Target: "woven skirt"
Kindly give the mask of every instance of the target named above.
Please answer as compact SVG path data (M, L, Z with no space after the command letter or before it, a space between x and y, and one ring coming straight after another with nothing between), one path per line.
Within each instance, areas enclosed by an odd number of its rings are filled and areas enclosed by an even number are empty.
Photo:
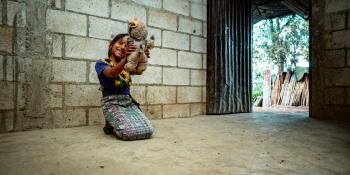
M109 125L112 126L115 133L119 139L124 140L131 140L146 139L151 137L154 131L154 129L151 124L149 120L139 108L137 102L129 95L110 95L102 98L102 107L105 118Z

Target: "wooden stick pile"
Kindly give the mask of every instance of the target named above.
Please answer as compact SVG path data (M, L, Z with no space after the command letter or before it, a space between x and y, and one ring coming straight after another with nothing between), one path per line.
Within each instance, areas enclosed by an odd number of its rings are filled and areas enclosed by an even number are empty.
M287 72L273 78L272 77L271 95L270 93L271 101L271 105L297 106L309 106L309 78L308 74L305 73L300 81L297 81L295 74L292 72Z

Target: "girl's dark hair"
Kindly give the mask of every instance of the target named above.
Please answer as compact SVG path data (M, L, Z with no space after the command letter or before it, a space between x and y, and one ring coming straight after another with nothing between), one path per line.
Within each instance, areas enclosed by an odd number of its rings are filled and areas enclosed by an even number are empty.
M120 39L128 35L129 34L119 34L117 35L116 35L110 43L109 45L108 54L108 59L112 54L112 47L114 44L116 42Z

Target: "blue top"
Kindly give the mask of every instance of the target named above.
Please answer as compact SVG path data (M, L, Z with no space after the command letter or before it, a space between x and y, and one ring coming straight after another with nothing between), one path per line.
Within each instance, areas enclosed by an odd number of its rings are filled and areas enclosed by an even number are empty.
M95 67L102 90L103 96L114 95L114 94L123 95L130 95L130 91L131 79L129 72L128 72L124 70L117 76L113 79L107 77L103 74L103 70L109 66L112 66L109 59L101 59L96 61Z

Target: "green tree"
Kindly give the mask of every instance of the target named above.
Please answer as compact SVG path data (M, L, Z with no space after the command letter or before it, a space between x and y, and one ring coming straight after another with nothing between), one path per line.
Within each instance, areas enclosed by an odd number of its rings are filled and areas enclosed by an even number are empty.
M287 69L290 70L294 70L299 59L301 57L308 60L308 38L309 34L308 27L308 22L300 17L294 15L283 17L278 18L270 19L262 21L263 25L260 26L260 31L257 35L253 34L253 59L256 62L268 62L278 67L278 72L280 73Z
M299 60L299 58L302 58L308 61L309 59L309 40L308 42L309 36L309 32L308 21L305 20L297 16L296 15L290 23L289 26L286 31L286 40L289 44L290 49L290 53L287 55L289 58L289 63L287 62L288 66L287 66L290 70L294 70Z

